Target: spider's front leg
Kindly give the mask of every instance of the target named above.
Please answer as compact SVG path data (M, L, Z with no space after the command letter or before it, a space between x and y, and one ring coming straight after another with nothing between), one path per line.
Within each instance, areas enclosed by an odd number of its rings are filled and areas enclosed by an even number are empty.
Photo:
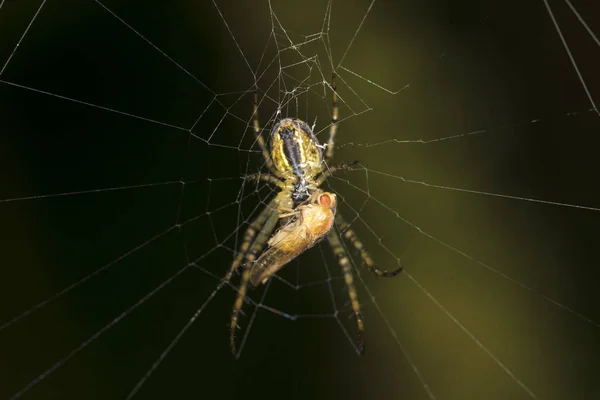
M360 162L358 160L354 160L347 163L342 163L330 167L326 166L322 171L320 176L316 179L315 184L316 187L320 187L324 182L328 178L338 171L346 171L350 170Z
M280 219L298 215L302 212L299 210L295 210L291 208L284 207L280 207L279 210L279 212L283 212L284 213L280 213L278 217Z
M256 92L254 93L253 114L253 128L256 140L262 152L266 167L274 174L278 176L278 171L274 166L266 143L262 135L258 117L258 93Z
M259 181L261 180L272 184L276 186L282 190L285 190L286 188L285 184L279 179L275 176L272 175L268 173L262 173L258 172L260 173L256 173L246 176L245 180L250 181Z
M331 122L328 142L327 143L326 159L329 161L333 158L334 152L335 139L337 131L337 124L339 117L339 111L337 102L336 81L336 76L335 71L332 75L332 82L331 86L332 92L332 107Z

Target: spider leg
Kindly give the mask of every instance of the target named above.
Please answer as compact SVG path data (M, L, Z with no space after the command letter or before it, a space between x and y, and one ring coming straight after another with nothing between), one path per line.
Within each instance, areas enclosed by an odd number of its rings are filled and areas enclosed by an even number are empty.
M256 218L251 222L249 227L246 230L244 234L243 240L239 248L237 255L233 261L231 266L224 278L225 280L229 281L242 262L255 238L256 234L263 229L270 216L274 213L276 214L278 199L276 196L274 199L270 201Z
M381 270L378 268L360 240L358 238L355 232L351 229L349 224L344 219L341 214L337 211L335 221L345 239L351 242L360 255L367 268L375 275L381 277L394 277L403 270L403 265L391 271Z
M290 212L282 214L279 215L278 218L285 218L300 214L300 211L290 211Z
M345 170L349 170L358 163L358 160L354 160L347 163L342 163L329 167L325 167L321 174L315 181L315 186L320 187L324 181L335 173L339 171Z
M336 76L335 71L332 75L332 82L331 86L333 94L333 100L330 130L329 133L329 139L327 144L326 157L327 162L332 159L334 152L335 138L337 131L337 123L339 116L339 111L337 103L336 82Z
M339 233L334 227L327 236L327 239L342 269L344 275L344 279L347 286L352 308L355 314L358 328L358 351L361 356L364 352L365 344L364 326L362 314L360 310L360 306L357 298L357 294L351 269L351 264L348 255L343 247Z
M283 206L279 206L278 209L279 211L283 211L287 213L295 213L299 212L295 209Z
M239 312L241 311L248 287L248 283L250 279L250 269L245 266L242 276L236 299L234 305L231 316L230 327L230 345L233 356L237 358L237 350L235 340L235 331L238 327L237 323Z
M277 186L278 187L282 190L286 188L285 184L280 180L276 177L270 174L266 173L257 173L246 176L248 177L245 178L250 181L251 180L262 180Z
M230 328L230 343L232 354L237 358L237 351L235 343L235 331L237 327L237 322L240 310L242 309L250 277L250 273L252 264L256 259L269 239L279 220L276 205L279 201L279 197L275 197L265 208L253 223L261 218L262 224L255 239L250 247L251 239L244 242L242 246L246 249L241 256L239 254L235 261L239 259L235 269L240 265L241 259L245 257L244 268L237 296L232 310ZM254 238L255 233L251 236ZM239 252L242 253L242 248Z
M279 171L275 168L271 158L264 139L261 133L258 117L258 96L257 92L254 93L253 118L253 128L256 140L262 152L266 167L274 174L279 177L280 175Z

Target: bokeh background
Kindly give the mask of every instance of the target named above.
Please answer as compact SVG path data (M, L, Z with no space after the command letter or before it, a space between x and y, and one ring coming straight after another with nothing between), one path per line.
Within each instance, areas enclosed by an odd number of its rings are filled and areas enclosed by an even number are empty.
M28 29L42 1L6 0L0 10L0 180L0 365L0 397L8 399L54 365L53 372L24 392L21 398L125 398L148 371L152 373L134 398L217 398L476 399L525 399L533 397L492 359L486 349L540 399L599 399L598 375L600 348L597 241L600 224L597 156L600 124L543 2L413 1L375 2L357 36L353 38L371 3L364 1L333 2L329 30L333 58L338 62L354 38L342 65L398 94L393 95L341 69L342 117L373 108L340 123L337 160L359 160L364 167L331 180L332 188L344 198L341 208L380 265L391 269L400 259L408 272L392 280L378 280L365 273L361 275L371 294L358 284L367 329L367 353L358 358L335 318L328 317L290 320L260 309L239 361L229 353L227 325L235 294L229 287L219 291L155 370L153 364L214 290L224 272L231 261L236 238L226 236L272 193L266 186L236 204L242 176L259 168L261 159L249 151L254 141L238 118L249 119L254 78L247 68L278 53L268 43L271 27L281 24L293 39L321 31L328 2L259 2L144 2L47 0ZM354 337L354 321L346 310L343 286L333 281L334 305L326 283L295 291L275 281L264 304L290 312L317 315L339 311L342 324ZM548 1L593 98L600 97L600 48L564 1ZM281 274L303 283L341 274L325 243L306 253ZM320 140L325 141L330 92L299 98L299 105L282 110L316 122ZM600 9L591 2L571 1L593 32L600 32ZM586 209L449 190L461 188L596 208ZM280 94L271 67L257 85L263 93ZM313 72L332 73L322 48L307 46L306 58L318 53L322 63ZM267 122L276 110L267 100L260 119ZM13 318L54 296L53 300L13 323ZM213 106L215 97L231 108L228 115ZM460 138L424 143L400 143L420 139L426 141L456 135ZM291 83L295 74L306 74L305 63L283 80ZM191 131L211 144L192 138L187 130L203 114ZM62 295L56 295L89 275L88 279ZM281 54L284 65L294 63L292 55Z

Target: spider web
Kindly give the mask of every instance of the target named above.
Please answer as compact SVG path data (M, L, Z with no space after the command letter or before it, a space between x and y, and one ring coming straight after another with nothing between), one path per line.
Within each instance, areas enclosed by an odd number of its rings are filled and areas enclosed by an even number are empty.
M600 348L595 241L598 236L600 200L593 166L600 122L597 106L599 51L597 10L583 2L545 0L526 4L464 2L457 4L338 2L231 4L224 3L150 5L139 1L0 1L0 81L3 170L0 209L2 223L1 396L9 398L159 398L198 395L316 398L596 398ZM252 103L257 92L263 137L281 117L298 117L313 125L321 143L326 143L331 118L331 72L337 72L340 116L334 162L360 160L355 169L332 176L324 186L339 194L341 212L382 269L404 264L404 273L393 279L377 279L366 272L351 245L347 246L365 319L367 354L356 358L356 330L341 272L326 241L307 252L247 298L238 335L239 361L229 355L227 326L238 280L219 284L239 247L245 229L278 191L270 185L245 180L265 165L252 130Z

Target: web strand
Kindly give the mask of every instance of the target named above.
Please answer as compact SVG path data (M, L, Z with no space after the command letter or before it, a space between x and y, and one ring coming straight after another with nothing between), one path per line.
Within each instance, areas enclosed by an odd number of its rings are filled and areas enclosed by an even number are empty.
M594 100L582 75L577 64L568 44L564 37L561 29L547 0L542 0L546 8L554 26L559 37L567 53L574 70L575 71L586 94L592 106L596 113L600 116L600 112L597 107ZM567 4L573 9L570 3L567 0ZM584 26L587 27L585 23ZM592 36L595 38L595 35Z
M214 95L214 91L206 85L199 79L191 73L179 63L177 62L162 50L154 44L143 35L122 19L119 17L111 10L98 0L94 0L96 3L109 13L115 18L122 24L129 29L145 42L158 52L165 58L190 77L197 83Z
M0 80L0 83L27 90L37 93L68 101L90 107L110 112L156 124L184 131L188 131L187 129L182 127L145 117L103 106L94 104L53 93L4 80Z
M380 171L364 168L369 171L369 172L395 179L411 184L416 184L431 188L461 192L509 199L556 206L592 211L600 211L600 208L596 207L559 202L545 200L511 195L488 192L478 190L453 187L435 184L427 183L426 182L413 180Z
M582 25L598 46L600 47L600 41L596 35L591 29L584 19L572 4L570 0L565 0L566 3Z
M21 44L37 18L45 4L47 0L43 0L40 5L37 9L33 17L30 21L26 28L13 49L3 66L0 70L0 75L1 77L5 70L8 66L17 50ZM2 0L2 3L0 3L0 10L4 4L4 0Z
M142 184L99 189L95 189L48 194L37 195L20 197L12 198L0 199L0 203L16 202L18 201L35 200L59 197L79 195L107 192L120 191L124 190L144 188L177 184L181 184L183 181L169 181L165 182Z

